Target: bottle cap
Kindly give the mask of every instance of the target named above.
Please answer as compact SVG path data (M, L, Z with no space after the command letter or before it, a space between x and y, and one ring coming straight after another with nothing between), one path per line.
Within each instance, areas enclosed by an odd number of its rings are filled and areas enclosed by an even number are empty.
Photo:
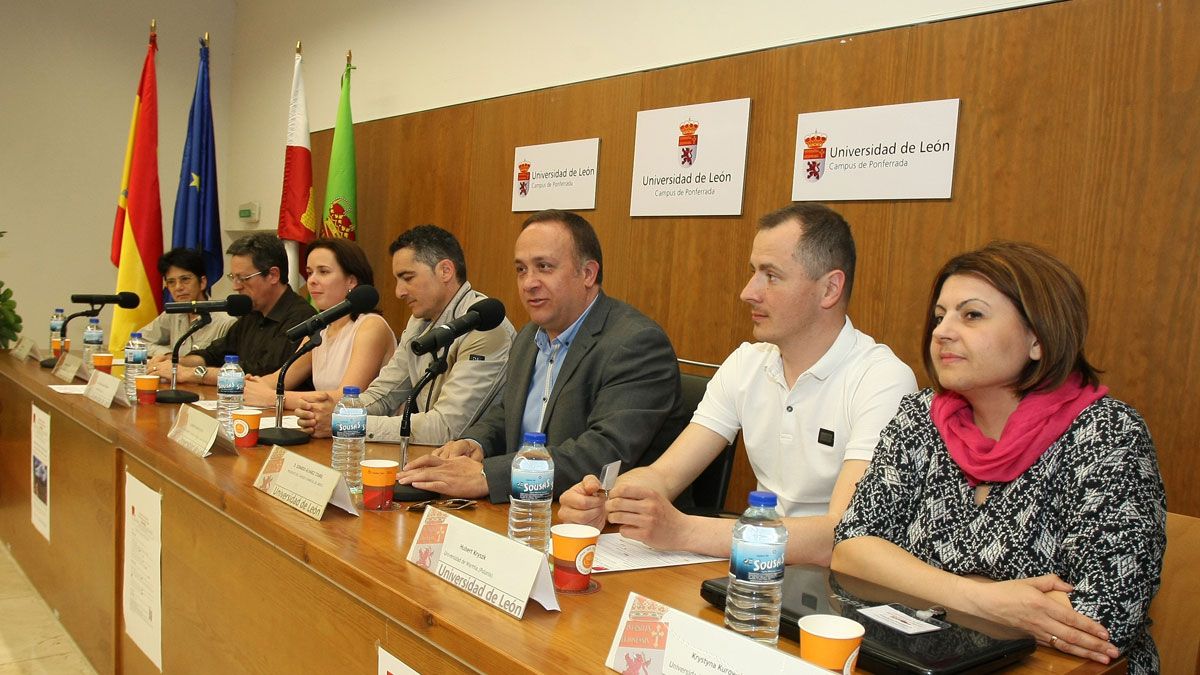
M89 324L99 324L101 320L97 317L93 317L89 319Z
M55 308L54 312L60 314L65 312L64 308Z
M143 335L139 332L132 332L130 336L131 339L136 339L134 338L141 339Z
M236 355L226 355L224 358L225 363L228 364L232 363L236 365L239 361L239 357Z
M346 396L356 397L360 395L361 391L360 387L354 386L345 386L343 389L343 395Z
M531 444L546 445L546 436L544 433L532 432L528 432L523 435L523 444Z
M774 493L767 491L753 491L749 493L749 505L752 507L761 507L774 508L777 504L777 498Z

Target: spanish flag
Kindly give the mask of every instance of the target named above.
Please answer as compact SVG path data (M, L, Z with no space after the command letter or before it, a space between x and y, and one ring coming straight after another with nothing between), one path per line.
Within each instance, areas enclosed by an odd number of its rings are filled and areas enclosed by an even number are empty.
M134 106L113 233L111 261L118 268L116 290L136 293L142 299L137 309L114 308L108 348L114 353L120 353L132 333L153 320L162 311L162 280L157 268L158 259L163 255L162 222L157 159L157 100L155 71L156 33L152 30Z
M310 137L302 72L302 58L299 42L295 59L288 125L283 184L277 232L284 245L288 256L290 284L298 293L304 286L304 280L301 274L306 262L300 259L300 245L305 245L315 239L318 222L313 193L312 163Z

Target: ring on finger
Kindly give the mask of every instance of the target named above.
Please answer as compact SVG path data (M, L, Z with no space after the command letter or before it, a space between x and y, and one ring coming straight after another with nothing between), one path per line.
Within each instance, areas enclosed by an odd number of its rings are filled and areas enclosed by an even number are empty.
M1060 639L1056 636L1052 634L1049 637L1049 644L1053 647L1057 647L1058 640Z

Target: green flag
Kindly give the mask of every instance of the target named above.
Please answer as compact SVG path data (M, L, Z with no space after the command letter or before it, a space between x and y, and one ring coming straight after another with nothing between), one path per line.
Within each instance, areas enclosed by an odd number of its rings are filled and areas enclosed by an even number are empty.
M328 237L355 239L357 225L356 194L356 164L353 125L350 102L350 89L352 65L348 62L342 79L337 118L333 137L323 212L323 236Z

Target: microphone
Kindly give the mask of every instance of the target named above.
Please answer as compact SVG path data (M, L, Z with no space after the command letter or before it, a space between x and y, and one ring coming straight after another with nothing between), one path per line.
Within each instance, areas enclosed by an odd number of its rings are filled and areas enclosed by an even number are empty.
M213 312L225 312L232 316L242 316L251 312L252 302L248 296L239 294L231 294L224 300L177 302L164 303L164 312L169 314L190 313L201 314Z
M430 330L410 343L412 352L416 355L422 355L448 346L457 338L472 330L488 331L498 327L505 317L505 308L500 300L493 298L486 298L473 304L463 316Z
M360 313L367 312L375 307L379 299L378 291L371 285L360 285L351 290L344 301L327 309L286 331L287 340L295 341L306 336L312 335L336 320L355 312Z
M71 301L75 303L85 303L95 305L117 304L120 308L133 309L138 307L140 303L140 299L137 294L130 292L120 292L114 295L78 294L71 295Z

